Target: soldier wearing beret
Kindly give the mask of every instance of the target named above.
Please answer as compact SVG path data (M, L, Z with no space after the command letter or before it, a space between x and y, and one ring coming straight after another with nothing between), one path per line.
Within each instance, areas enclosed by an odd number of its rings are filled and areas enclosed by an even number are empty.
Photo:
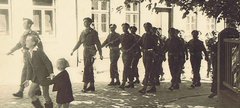
M23 84L26 79L27 71L27 65L26 54L28 50L28 48L26 46L26 39L28 35L36 35L38 38L40 40L39 34L32 30L31 29L32 24L33 26L33 21L31 19L27 18L23 18L23 26L25 30L23 34L20 38L19 42L6 54L9 55L10 55L16 51L20 49L22 49L24 61L24 65L23 66L21 78L20 87L18 92L13 94L13 96L22 98L23 97L23 93L24 89L25 88ZM37 44L37 46L39 49L43 50L42 42L41 41ZM36 89L36 94L39 95L41 95L41 92L39 86L37 90Z
M101 61L103 59L101 45L98 35L98 32L91 28L90 26L93 21L92 19L87 17L88 18L84 18L84 22L85 30L83 30L80 36L80 38L79 40L73 49L73 50L71 54L72 55L74 54L72 53L76 50L83 44L84 49L83 53L84 61L84 67L83 80L84 84L83 89L82 91L84 92L91 91L95 91L94 80L93 65L95 58L93 57L97 54L96 53L98 49ZM90 86L88 88L87 86L90 82ZM97 49L96 47L97 45Z
M140 83L139 76L138 67L139 59L142 57L141 52L140 46L137 42L136 44L133 48L133 50L132 48L134 54L133 58L132 65L133 76L135 79L134 83ZM135 40L135 42L136 42L140 41L141 37L140 36L136 34L137 28L135 26L131 26L130 29L131 34L134 36Z
M107 46L105 47L109 47L110 51L110 73L111 81L108 85L110 86L115 85L120 85L120 83L118 69L117 63L120 56L120 47L119 49L120 42L119 37L120 39L120 34L116 33L116 31L115 31L117 27L115 24L110 24L109 29L110 27L111 32L108 36L106 40L102 43L102 47ZM113 81L116 80L116 82Z
M189 50L190 56L190 60L193 74L193 78L192 82L193 81L191 86L192 88L201 86L200 79L201 81L200 75L200 71L202 56L202 52L204 52L205 56L205 60L207 61L209 60L206 49L203 43L204 42L198 39L199 33L199 31L195 30L193 30L191 34L192 34L193 38L194 39L192 39L188 42L187 46Z
M121 44L122 58L124 66L123 73L123 78L122 83L119 88L123 89L124 90L126 82L127 82L127 78L129 81L129 85L126 86L126 88L134 88L133 77L132 67L131 65L133 58L133 52L134 51L130 50L133 46L135 42L135 39L133 35L129 33L129 27L130 27L128 23L123 23L122 25L122 29L124 33L122 34L121 35L121 39L120 37Z
M154 61L156 56L157 40L158 42L157 37L153 32L152 34L152 24L147 22L147 23L144 24L144 28L146 32L146 34L145 32L141 38L140 45L142 46L143 56L143 63L145 68L145 72L143 84L144 85L143 87L139 92L144 94L144 93L148 92L149 93L155 93L156 91L156 89L154 79L156 75L156 73L154 69ZM149 82L150 82L151 88L148 90L147 91L148 83Z

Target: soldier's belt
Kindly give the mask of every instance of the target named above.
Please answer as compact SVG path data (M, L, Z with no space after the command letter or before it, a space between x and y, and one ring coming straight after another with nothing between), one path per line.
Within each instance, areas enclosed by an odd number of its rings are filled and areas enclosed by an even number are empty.
M153 49L143 49L144 52L148 52L153 51Z
M110 47L108 48L112 50L121 49L119 47Z
M91 48L95 47L95 45L85 45L84 48Z

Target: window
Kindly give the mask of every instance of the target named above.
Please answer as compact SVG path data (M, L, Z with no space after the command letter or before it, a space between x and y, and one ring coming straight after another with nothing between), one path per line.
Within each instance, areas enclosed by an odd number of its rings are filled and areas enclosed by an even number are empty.
M41 35L46 36L55 36L55 9L54 0L33 0L34 9L33 12L33 19L34 23L32 29L36 31Z
M108 33L109 29L108 30L109 20L109 1L103 0L92 0L92 18L94 21L94 26L95 30L96 30L100 33Z
M198 16L195 15L189 15L188 17L187 15L186 22L186 35L191 36L191 33L192 31L197 29L197 21L196 17Z
M5 36L9 35L10 23L10 13L9 15L10 9L10 5L9 0L0 0L0 36Z
M132 4L134 3L130 4L130 8L126 8L126 15L125 20L126 18L126 23L129 23L131 27L132 26L136 26L137 28L141 27L139 25L139 18L140 20L139 15L139 5L137 4Z
M215 25L216 27L215 23L215 19L213 18L207 18L207 19L206 23L207 21L206 25L207 23L207 28L208 32L215 30Z

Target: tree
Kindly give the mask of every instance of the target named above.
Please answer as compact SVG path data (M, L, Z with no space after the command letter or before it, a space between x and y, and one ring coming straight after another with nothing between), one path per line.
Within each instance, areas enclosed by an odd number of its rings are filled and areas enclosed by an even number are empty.
M199 11L204 13L207 15L205 16L216 18L219 23L220 20L227 19L231 19L231 21L235 21L239 26L240 24L240 0L125 0L124 3L126 7L130 7L130 3L134 3L136 4L144 2L148 2L148 4L146 7L150 10L155 10L156 7L158 3L164 4L169 7L179 6L181 11L184 11L183 18L184 18L191 12L198 14L197 12ZM156 10L155 12L157 12Z

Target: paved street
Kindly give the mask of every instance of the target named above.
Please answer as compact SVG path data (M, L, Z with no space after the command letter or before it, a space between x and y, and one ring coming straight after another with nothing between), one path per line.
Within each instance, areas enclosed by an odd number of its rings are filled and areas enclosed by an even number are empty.
M126 91L121 90L117 87L111 87L107 86L110 79L109 76L109 59L106 58L102 61L96 60L94 67L95 71L96 87L96 92L92 93L80 93L83 85L81 82L82 78L82 71L83 67L82 62L79 64L79 68L73 65L68 69L73 85L73 89L75 100L71 104L71 108L92 108L96 107L105 108L144 108L148 107L153 108L226 108L226 106L222 105L218 98L210 99L206 98L210 93L210 85L211 79L206 77L206 64L205 60L202 64L202 69L201 73L202 79L202 86L198 88L194 89L188 88L191 84L191 69L188 60L185 66L186 78L182 83L180 89L175 91L170 91L167 89L170 85L170 76L168 66L166 61L163 66L164 67L165 77L166 80L161 83L161 86L157 87L157 94L151 94L141 95L138 91L141 87L141 85L137 85L134 89L126 89ZM21 69L22 67L20 54L16 53L16 55L10 56L0 56L5 62L0 64L1 73L0 74L0 88L1 92L0 97L0 108L31 108L32 106L29 99L27 95L28 88L25 90L23 99L14 98L11 94L18 90L18 85L19 85ZM144 74L144 70L141 60L139 66L140 79L142 79ZM122 62L120 58L119 62L119 71L121 76L122 68ZM56 93L50 93L53 100L55 103L55 97ZM52 91L52 85L49 90Z

